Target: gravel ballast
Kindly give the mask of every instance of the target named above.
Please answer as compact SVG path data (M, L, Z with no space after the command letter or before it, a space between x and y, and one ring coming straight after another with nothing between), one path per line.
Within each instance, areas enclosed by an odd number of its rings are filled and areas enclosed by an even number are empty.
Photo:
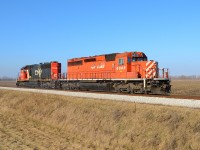
M12 90L19 91L32 92L39 93L52 94L68 96L81 97L87 98L102 99L110 100L123 101L141 103L154 104L165 105L174 106L178 106L194 108L200 108L200 100L183 99L167 98L154 97L136 96L121 95L113 94L92 93L80 92L75 92L51 90L32 89L18 88L4 87L0 87L0 89L5 90Z

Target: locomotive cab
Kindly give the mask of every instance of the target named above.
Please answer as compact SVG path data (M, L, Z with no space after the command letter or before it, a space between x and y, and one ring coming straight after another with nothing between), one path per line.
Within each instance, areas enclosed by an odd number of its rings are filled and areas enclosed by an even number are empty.
M147 57L144 53L140 52L133 52L132 55L132 62L143 61L147 61Z
M154 78L158 78L159 75L158 62L152 60L148 61L148 59L146 55L144 53L140 52L127 52L116 55L116 59L115 65L116 67L115 74L117 78L135 79L140 78L148 78L146 79Z
M140 52L132 52L132 56L131 61L132 59L131 65L131 69L134 73L134 71L138 74L138 78L148 78L146 79L153 78L158 78L158 62L152 60L148 61L148 59L146 55L144 53Z

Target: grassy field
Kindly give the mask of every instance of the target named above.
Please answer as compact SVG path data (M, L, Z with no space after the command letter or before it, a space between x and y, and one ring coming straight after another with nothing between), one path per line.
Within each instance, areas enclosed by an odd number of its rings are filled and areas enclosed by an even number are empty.
M139 104L124 102L119 102L69 97L32 93L0 90L0 149L57 149L108 149L147 150L171 150L175 149L182 150L186 149L197 150L200 148L200 113L199 109L192 109L176 107L153 105Z
M0 86L5 87L16 87L16 81L0 81Z
M172 93L170 94L175 95L180 95L195 96L200 96L200 80L172 80Z

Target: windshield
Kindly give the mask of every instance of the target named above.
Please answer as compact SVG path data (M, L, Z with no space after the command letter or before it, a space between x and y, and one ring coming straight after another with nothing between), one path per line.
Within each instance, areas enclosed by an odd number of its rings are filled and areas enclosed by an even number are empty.
M141 61L147 61L147 58L145 57L133 57L132 60L132 62Z

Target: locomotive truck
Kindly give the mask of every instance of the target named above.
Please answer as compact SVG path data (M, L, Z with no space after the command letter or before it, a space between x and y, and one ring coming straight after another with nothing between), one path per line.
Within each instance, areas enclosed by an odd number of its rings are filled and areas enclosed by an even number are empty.
M142 52L126 52L122 53L116 53L101 55L85 57L69 59L67 62L67 73L61 73L61 63L55 61L51 62L32 65L28 65L21 68L19 77L18 77L16 85L24 87L45 88L61 89L66 90L96 90L117 92L149 94L169 94L171 89L170 81L168 73L168 69L165 68L159 69L158 62L152 60L148 60L147 56Z

